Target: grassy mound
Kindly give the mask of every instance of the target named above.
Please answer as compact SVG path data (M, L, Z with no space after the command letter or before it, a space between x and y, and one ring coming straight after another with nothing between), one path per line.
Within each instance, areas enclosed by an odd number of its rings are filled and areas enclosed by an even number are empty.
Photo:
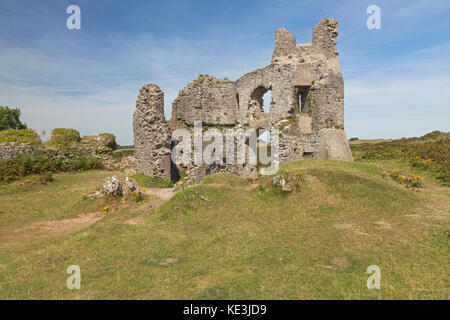
M137 182L139 186L147 188L169 188L173 187L173 183L172 181L168 181L158 177L153 177L147 176L143 174L135 174L130 177L133 178Z
M148 196L149 202L139 205L134 200L123 203L107 198L92 198L85 196L99 189L106 177L116 173L123 180L122 172L97 171L55 175L55 181L44 186L23 180L0 187L0 201L7 206L0 208L0 298L68 298L227 299L267 299L351 298L374 299L448 298L449 222L450 201L447 189L435 184L432 178L425 176L423 190L415 192L380 174L379 163L348 163L328 161L308 160L286 164L281 170L302 172L302 184L292 192L284 192L272 184L272 177L261 177L254 181L220 174L209 176L200 184L183 190L161 205L156 195ZM62 232L59 228L45 229L55 225L74 225L71 219L79 219L80 213L87 213L100 210L102 218L85 227ZM74 264L80 266L82 274L82 290L66 290L66 267ZM366 268L375 264L381 268L381 290L368 290ZM101 212L106 205L112 207L106 215Z
M51 137L49 141L49 144L54 145L60 147L67 147L71 145L71 144L78 143L81 139L80 134L77 130L73 129L59 128L54 128L51 133Z

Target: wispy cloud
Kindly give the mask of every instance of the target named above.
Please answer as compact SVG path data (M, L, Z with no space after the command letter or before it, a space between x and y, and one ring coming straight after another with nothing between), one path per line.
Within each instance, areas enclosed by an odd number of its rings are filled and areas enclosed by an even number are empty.
M366 138L416 136L438 129L449 132L450 107L448 103L450 96L450 43L416 51L400 59L387 59L382 63L378 63L368 72L352 78L346 81L346 120L348 135Z

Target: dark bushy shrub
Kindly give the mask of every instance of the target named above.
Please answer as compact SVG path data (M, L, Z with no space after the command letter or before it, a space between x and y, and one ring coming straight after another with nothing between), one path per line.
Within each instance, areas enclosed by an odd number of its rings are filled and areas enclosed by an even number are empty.
M58 172L68 172L93 169L100 169L104 168L101 160L81 154L77 155L73 155L69 158L64 158L56 152L52 150L44 150L31 154L21 154L17 155L13 158L0 160L0 181L4 181L9 182L16 179L16 178L32 174L38 174Z
M21 113L20 109L16 108L10 108L7 106L0 106L0 131L12 129L25 129L28 127L23 123L21 122L20 117Z

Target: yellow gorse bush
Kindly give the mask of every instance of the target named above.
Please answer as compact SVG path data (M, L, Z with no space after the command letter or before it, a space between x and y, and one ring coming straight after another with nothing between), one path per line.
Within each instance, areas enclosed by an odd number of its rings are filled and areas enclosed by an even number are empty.
M422 187L422 184L423 178L417 175L413 174L407 176L400 170L396 168L391 171L391 172L383 170L380 172L384 178L386 176L391 176L391 179L392 178L408 188L415 188Z

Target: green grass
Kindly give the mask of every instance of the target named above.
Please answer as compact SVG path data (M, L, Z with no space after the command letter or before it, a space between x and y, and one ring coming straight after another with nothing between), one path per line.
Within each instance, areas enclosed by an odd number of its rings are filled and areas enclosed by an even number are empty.
M143 174L135 174L130 177L134 179L135 179L138 184L142 187L151 188L170 188L174 185L172 181L168 181L160 178L158 177L153 177L147 176Z
M113 159L117 161L120 161L122 158L135 155L134 154L134 148L120 148L116 150L111 154Z
M449 299L449 218L450 200L447 188L437 185L431 177L425 176L425 189L419 192L409 190L392 180L383 178L379 171L390 162L356 163L306 160L285 164L282 169L304 171L304 185L292 193L282 193L271 185L271 177L261 177L255 181L224 175L210 175L197 186L186 188L160 206L139 205L131 201L124 204L103 198L94 200L81 196L98 190L106 176L120 172L95 171L56 175L56 181L42 187L34 182L18 181L0 189L0 200L3 204L0 215L0 299L119 299L375 299ZM100 209L108 201L112 212L89 226L67 231L30 237L27 230L18 233L14 230L41 221L76 218L79 213ZM66 267L73 264L79 265L82 273L81 290L66 289ZM381 268L381 290L367 290L365 269L374 264ZM149 196L149 201L156 201L156 196Z

